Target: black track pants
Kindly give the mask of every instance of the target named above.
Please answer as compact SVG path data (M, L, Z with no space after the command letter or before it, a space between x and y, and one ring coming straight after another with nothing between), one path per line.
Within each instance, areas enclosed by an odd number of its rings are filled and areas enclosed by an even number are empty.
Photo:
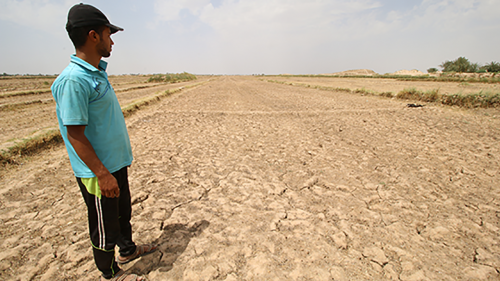
M90 194L80 178L76 178L88 210L88 216L89 230L92 244L95 263L105 278L112 278L120 269L115 261L115 245L119 246L120 255L125 256L129 256L135 252L136 246L132 239L132 231L130 222L131 216L131 200L128 181L127 166L112 174L117 180L121 195L117 198L98 197L92 194Z

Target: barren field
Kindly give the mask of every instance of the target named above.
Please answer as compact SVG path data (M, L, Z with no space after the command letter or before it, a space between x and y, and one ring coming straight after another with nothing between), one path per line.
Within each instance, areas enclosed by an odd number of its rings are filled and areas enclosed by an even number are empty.
M42 78L37 79L0 79L0 110L0 149L5 149L20 141L24 138L29 138L41 132L58 128L57 121L57 117L55 113L55 104L50 91L50 86L54 79ZM118 99L121 105L124 106L142 98L146 98L169 89L173 89L206 81L209 78L203 77L194 81L173 84L157 83L145 83L148 77L136 76L111 76L110 81L116 91ZM19 92L28 92L35 90L42 91L42 93L34 94L20 95ZM45 85L41 89L40 85Z
M156 242L161 244L159 251L127 266L133 271L144 274L153 280L498 280L500 268L500 189L499 182L500 122L497 109L481 112L429 104L421 108L408 108L405 101L269 83L254 77L222 77L192 88L186 89L139 111L126 119L133 148L135 160L129 172L133 202L133 226L136 243ZM18 165L0 171L0 280L97 280L99 274L95 267L87 232L86 209L71 171L64 146L42 152ZM32 106L32 114L42 111L54 115L54 104ZM2 129L8 131L17 126L15 122L4 125L2 118Z
M422 91L426 91L438 89L440 94L456 94L460 93L464 94L479 93L479 91L496 93L500 92L500 84L475 83L457 82L414 81L399 81L395 79L371 78L349 78L327 77L311 77L276 76L267 79L288 82L339 88L345 88L353 90L360 89L365 89L381 93L382 92L392 92L396 94L404 89L415 88Z

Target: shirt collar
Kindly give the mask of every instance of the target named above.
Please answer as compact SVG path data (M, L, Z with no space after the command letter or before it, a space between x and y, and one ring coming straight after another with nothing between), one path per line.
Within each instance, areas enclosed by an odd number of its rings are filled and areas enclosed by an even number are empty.
M101 71L97 69L92 65L73 54L72 56L71 54L71 62L72 62L81 66L89 70L90 71ZM99 68L104 71L106 71L107 65L108 63L102 60L99 63Z

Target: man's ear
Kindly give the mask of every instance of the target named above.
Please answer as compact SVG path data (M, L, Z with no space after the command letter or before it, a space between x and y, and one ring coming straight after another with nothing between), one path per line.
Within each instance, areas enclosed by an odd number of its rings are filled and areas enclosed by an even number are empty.
M93 42L97 42L100 38L99 39L99 34L94 30L90 30L88 35L88 39L92 41Z

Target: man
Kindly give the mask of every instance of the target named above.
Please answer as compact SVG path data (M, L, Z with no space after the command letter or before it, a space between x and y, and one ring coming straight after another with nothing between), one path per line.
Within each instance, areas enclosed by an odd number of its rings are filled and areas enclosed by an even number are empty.
M66 28L76 50L76 54L71 56L71 62L58 77L51 88L55 100L60 131L65 143L73 170L87 206L89 227L95 263L102 274L101 280L143 280L142 277L122 271L118 266L156 250L158 246L149 244L136 246L132 239L131 220L131 203L127 171L133 160L129 137L122 112L114 91L109 82L106 72L107 63L101 60L102 57L109 57L114 43L110 36L123 29L111 24L101 11L91 5L79 4L70 8ZM116 258L114 248L118 245L120 255Z

